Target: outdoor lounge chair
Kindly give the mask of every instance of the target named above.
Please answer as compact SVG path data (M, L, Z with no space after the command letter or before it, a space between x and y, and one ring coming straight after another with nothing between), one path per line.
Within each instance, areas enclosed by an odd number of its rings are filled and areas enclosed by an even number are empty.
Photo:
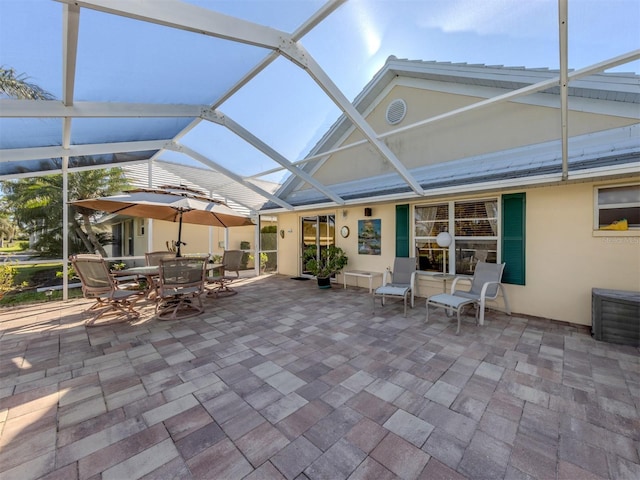
M201 313L205 310L200 297L204 291L205 281L205 268L209 255L174 258L168 258L160 259L159 266L159 274L158 295L156 299L156 315L159 320L169 320L184 319Z
M393 271L385 271L382 285L375 290L373 294L374 312L375 310L375 303L376 297L381 297L381 303L384 307L386 297L390 296L394 297L402 297L404 301L404 315L406 318L407 312L407 301L410 295L410 304L412 309L414 305L415 277L416 273L416 259L412 257L395 257ZM391 279L388 278L390 273Z
M85 326L98 326L132 320L139 318L139 312L134 310L135 303L143 296L144 292L137 290L127 290L119 288L118 282L110 272L104 258L95 254L78 254L70 257L71 263L82 284L83 297L97 300L87 311L95 311L94 316L85 322ZM110 320L104 322L96 323L102 316L111 316Z
M208 292L208 296L211 295L217 298L220 294L228 296L234 295L238 293L237 291L229 287L231 283L239 278L239 273L244 253L242 250L225 250L223 255L222 262L223 266L218 275L214 275L207 277L207 283L212 284L213 288ZM236 275L226 275L226 272L234 272Z
M476 309L476 324L484 325L484 314L487 300L496 300L501 291L505 306L505 312L510 315L511 311L506 291L501 283L501 280L505 265L483 262L477 262L473 277L459 276L454 279L451 288L451 294L440 294L429 297L426 301L427 314L425 319L428 323L428 309L430 305L444 307L447 315L452 311L457 313L458 320L457 335L460 329L460 312L466 305L473 305ZM471 290L460 290L456 288L459 281L471 281Z

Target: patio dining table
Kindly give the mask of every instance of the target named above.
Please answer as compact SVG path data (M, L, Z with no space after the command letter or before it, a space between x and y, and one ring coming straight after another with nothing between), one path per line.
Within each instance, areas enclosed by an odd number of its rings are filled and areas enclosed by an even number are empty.
M153 266L144 266L132 267L113 272L117 276L144 276L146 280L146 289L145 296L148 300L154 290L155 279L160 275L160 268L157 264ZM221 263L208 263L205 268L209 271L221 270L225 265Z

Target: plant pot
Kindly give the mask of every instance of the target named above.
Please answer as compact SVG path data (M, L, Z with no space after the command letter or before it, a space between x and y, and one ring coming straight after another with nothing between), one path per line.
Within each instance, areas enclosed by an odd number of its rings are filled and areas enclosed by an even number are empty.
M331 281L330 277L325 277L323 278L317 277L317 282L318 286L320 289L324 289L331 288Z

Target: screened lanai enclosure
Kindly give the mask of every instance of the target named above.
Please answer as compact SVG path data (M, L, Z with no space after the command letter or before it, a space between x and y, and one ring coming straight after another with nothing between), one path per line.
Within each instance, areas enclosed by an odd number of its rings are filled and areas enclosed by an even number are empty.
M134 186L158 187L171 177L175 182L197 188L254 217L321 207L341 207L401 195L408 199L425 196L425 181L417 176L412 161L404 157L395 136L470 112L546 90L558 94L557 139L560 143L562 179L571 176L568 145L572 134L568 106L569 91L594 75L638 71L637 3L633 1L464 1L306 0L302 1L122 0L5 0L0 3L0 66L17 72L52 95L48 100L24 100L0 96L0 180L117 166L123 167ZM394 71L383 66L395 58L432 62L441 70L432 80L463 77L466 66L479 65L539 69L540 76L510 83L510 92L433 116L422 116L409 125L383 132L366 120L367 98L380 94L375 80ZM345 187L316 173L332 155L347 152L373 162ZM385 174L394 187L386 190L368 179ZM358 132L358 141L336 146L349 130ZM56 212L67 226L68 211ZM487 87L500 81L486 78Z

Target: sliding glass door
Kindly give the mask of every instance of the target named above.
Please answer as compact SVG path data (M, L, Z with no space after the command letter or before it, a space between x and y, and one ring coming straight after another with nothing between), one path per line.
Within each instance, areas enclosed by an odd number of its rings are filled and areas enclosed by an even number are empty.
M330 245L335 245L335 215L322 215L320 216L301 217L301 223L302 241L300 254L301 262L301 266L300 270L302 276L312 276L306 268L303 252L310 246L317 246L318 255Z

